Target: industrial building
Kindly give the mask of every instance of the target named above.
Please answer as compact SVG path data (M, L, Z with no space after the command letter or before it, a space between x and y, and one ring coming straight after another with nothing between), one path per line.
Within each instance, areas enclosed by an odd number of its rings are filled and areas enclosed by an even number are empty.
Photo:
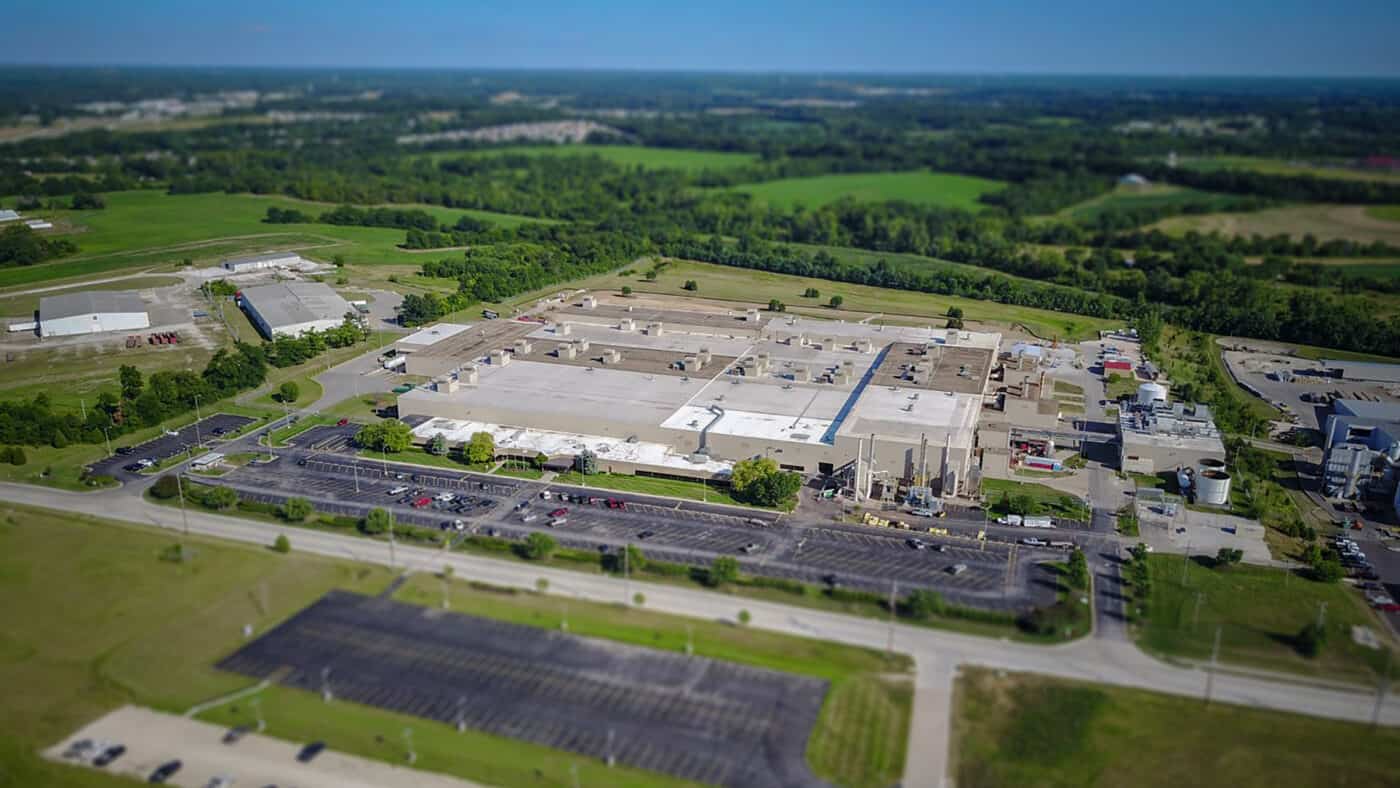
M973 470L975 431L1001 335L787 318L775 321L755 310L704 313L630 309L596 303L554 313L552 322L498 321L454 333L408 355L407 372L435 376L435 384L399 396L399 415L431 418L414 432L423 441L437 432L459 436L481 429L505 437L521 454L555 456L573 446L596 453L601 468L696 478L721 478L734 460L766 455L788 470L841 477L857 495L893 492L900 483L919 482L947 495L962 489Z
M1322 488L1326 496L1333 498L1355 499L1369 495L1393 495L1393 504L1400 513L1400 490L1396 490L1400 475L1396 470L1400 463L1400 403L1382 403L1338 398L1333 404L1334 412L1327 417L1324 432L1324 456Z
M273 252L254 256L225 259L221 264L224 269L232 273L238 273L282 267L298 267L309 262L294 252Z
M39 309L39 331L42 338L145 329L150 326L148 309L137 291L87 291L41 297Z
M341 325L348 315L357 315L353 307L326 284L317 282L284 282L246 288L236 293L236 299L254 324L265 337L271 339L277 336L298 336L309 331L322 331Z
M17 211L9 209L0 209L0 223L5 223L19 220L21 216Z
M1119 413L1120 469L1129 473L1151 474L1184 468L1199 468L1204 460L1225 461L1224 445L1209 408L1202 404L1171 403L1168 398L1168 390L1158 383L1148 382L1139 386L1136 397L1126 403Z

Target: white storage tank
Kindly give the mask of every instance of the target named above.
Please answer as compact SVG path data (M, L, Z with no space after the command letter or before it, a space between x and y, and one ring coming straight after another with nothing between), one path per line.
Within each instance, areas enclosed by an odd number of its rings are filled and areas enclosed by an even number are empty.
M1217 461L1208 461L1203 461L1196 479L1196 498L1197 502L1210 505L1228 505L1231 481L1231 475L1223 469ZM1211 467L1207 462L1218 467Z
M1146 407L1150 407L1155 403L1166 403L1168 398L1168 389L1163 385L1153 382L1148 382L1140 385L1137 390L1137 403L1141 406Z

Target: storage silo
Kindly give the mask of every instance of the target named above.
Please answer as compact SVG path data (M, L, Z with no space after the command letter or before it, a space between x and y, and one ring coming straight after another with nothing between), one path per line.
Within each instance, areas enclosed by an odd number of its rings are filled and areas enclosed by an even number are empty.
M1137 390L1137 404L1143 407L1152 407L1154 403L1161 403L1165 404L1168 400L1168 389L1163 385L1153 382L1147 382L1140 385Z
M1196 500L1200 503L1211 505L1228 505L1231 481L1231 476L1224 468L1224 464L1217 460L1206 459L1201 461L1196 480Z

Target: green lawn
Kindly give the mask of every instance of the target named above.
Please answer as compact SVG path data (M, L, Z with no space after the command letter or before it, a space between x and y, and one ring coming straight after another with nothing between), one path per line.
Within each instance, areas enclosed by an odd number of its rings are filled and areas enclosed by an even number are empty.
M582 485L603 489L744 506L748 505L738 501L729 494L728 488L712 484L674 479L643 476L601 473L584 476L573 471L557 475L556 480L560 484Z
M48 290L43 292L8 295L0 295L0 316L16 318L31 317L34 312L38 310L41 297L67 294L74 291L103 291L159 288L180 284L183 280L174 276L152 275L154 276L137 276L109 282L96 282L64 289Z
M295 208L314 215L333 206L281 197L217 193L170 195L156 189L107 193L107 208L100 210L50 212L57 223L78 231L73 237L80 249L77 255L59 261L0 271L0 287L131 269L155 269L168 272L186 256L202 265L232 254L273 249L296 249L311 257L327 261L338 254L354 265L421 264L428 257L396 248L405 236L402 229L336 226L320 224L266 224L261 221L269 206ZM451 223L463 215L511 227L532 218L407 203L397 207L425 209L441 221Z
M952 776L957 785L981 788L1118 788L1123 785L1138 788L1275 788L1279 786L1342 786L1364 788L1392 786L1400 769L1400 728L1381 728L1246 708L1150 692L979 669L964 669L956 684L952 742Z
M1202 171L1243 170L1272 175L1295 176L1304 175L1331 180L1344 180L1400 182L1400 175L1390 171L1357 169L1339 165L1328 167L1326 162L1308 162L1260 157L1222 155L1199 158L1187 158L1180 161L1181 166Z
M1372 206L1368 208L1366 212L1368 216L1385 221L1400 222L1400 205L1387 205L1383 206ZM1396 180L1400 180L1399 176Z
M246 679L213 670L212 663L243 643L241 627L248 623L261 632L335 587L373 593L388 583L386 570L299 555L279 556L260 548L193 538L194 560L183 565L159 560L158 553L176 540L174 534L65 513L4 505L0 510L0 589L8 599L25 601L11 609L0 637L0 693L6 699L0 721L0 771L11 785L127 785L43 762L34 754L104 712L128 702L173 712L247 685Z
M984 207L978 200L980 196L1001 190L1005 186L1003 182L975 177L922 170L918 171L838 174L783 179L735 187L735 190L751 195L755 201L767 203L776 208L789 209L798 205L815 208L846 198L862 202L904 201L916 204L977 210Z
M8 598L26 600L0 631L0 688L7 700L0 722L0 773L22 785L124 785L40 760L34 753L111 708L128 702L174 712L249 685L248 679L214 670L213 663L243 643L242 625L264 631L334 587L374 594L390 581L387 570L298 554L278 555L260 548L192 537L193 559L185 563L162 561L158 554L177 539L176 534L43 510L8 506L0 510L0 589ZM690 627L697 654L826 678L834 685L811 743L813 765L825 777L847 786L888 785L901 776L910 704L909 658L702 620L689 620L610 605L569 601L570 632L670 650L682 650ZM581 784L629 786L688 784L639 770L616 768L548 748L474 732L459 734L448 726L347 703L336 703L332 715L316 695L274 686L261 695L269 734L294 741L322 739L335 749L393 762L402 762L400 730L412 726L420 767L503 786L568 786L570 766L577 763ZM454 610L551 628L557 627L560 598L474 587L457 580L450 593ZM400 600L440 605L440 581L420 572L397 593ZM227 723L250 721L247 705L232 704L204 714L206 720ZM853 751L844 741L860 737L870 724L889 735ZM840 747L851 756L834 764L823 755Z
M433 161L471 156L515 155L536 156L581 156L596 155L614 163L626 166L637 166L649 169L674 169L692 172L728 169L752 163L758 160L757 154L623 145L581 145L531 146L514 146L466 151L446 151L424 154Z
M495 462L474 464L464 462L456 450L445 456L433 454L421 446L412 446L404 452L385 454L364 448L358 452L359 456L369 460L377 460L461 471L487 472L494 466Z
M322 386L314 380L313 375L321 373L319 367L290 378L290 382L295 383L299 390L299 395L295 401L283 403L278 392L280 384L270 387L268 391L254 400L255 403L279 409L285 405L293 409L307 406L317 401L322 396Z
M1001 304L991 301L897 290L676 259L663 268L654 282L642 279L640 265L634 278L612 275L593 282L600 288L610 284L612 290L627 284L640 293L654 293L763 304L775 298L785 303L789 311L807 316L858 321L877 313L885 317L875 321L898 324L941 325L950 306L962 308L969 330L996 330L1004 326L1021 325L1040 336L1080 339L1096 336L1099 329L1122 325L1118 322L1040 309ZM840 259L873 261L882 256L868 251L827 249ZM832 294L844 297L841 311L824 306ZM691 294L682 287L688 278L699 282L699 290ZM802 297L808 287L819 290L820 299ZM889 255L891 260L905 256Z
M1032 514L1053 516L1079 520L1089 520L1090 512L1081 499L1068 493L1037 483L995 479L984 479L982 483L982 492L990 512L994 508L997 514L1002 513L998 507L999 502L1004 494L1012 498L1019 496L1029 496L1032 502Z
M1325 678L1373 683L1385 666L1385 652L1356 645L1351 636L1352 625L1370 626L1382 640L1389 641L1386 625L1374 616L1355 591L1346 586L1317 583L1278 569L1240 564L1221 571L1179 556L1154 555L1149 558L1153 583L1146 620L1137 633L1138 644L1150 652L1199 660L1209 659L1217 625L1222 628L1220 657L1223 662ZM1303 657L1294 646L1294 638L1307 623L1315 622L1324 603L1328 640L1316 658Z

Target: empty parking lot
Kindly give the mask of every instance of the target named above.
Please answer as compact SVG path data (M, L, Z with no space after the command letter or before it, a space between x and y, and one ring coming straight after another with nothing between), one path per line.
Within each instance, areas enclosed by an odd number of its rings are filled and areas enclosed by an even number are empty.
M218 667L256 678L274 677L284 685L319 692L328 687L335 697L548 746L702 782L730 786L818 786L803 757L826 690L826 681L708 659L658 651L333 591L275 629L222 661Z

